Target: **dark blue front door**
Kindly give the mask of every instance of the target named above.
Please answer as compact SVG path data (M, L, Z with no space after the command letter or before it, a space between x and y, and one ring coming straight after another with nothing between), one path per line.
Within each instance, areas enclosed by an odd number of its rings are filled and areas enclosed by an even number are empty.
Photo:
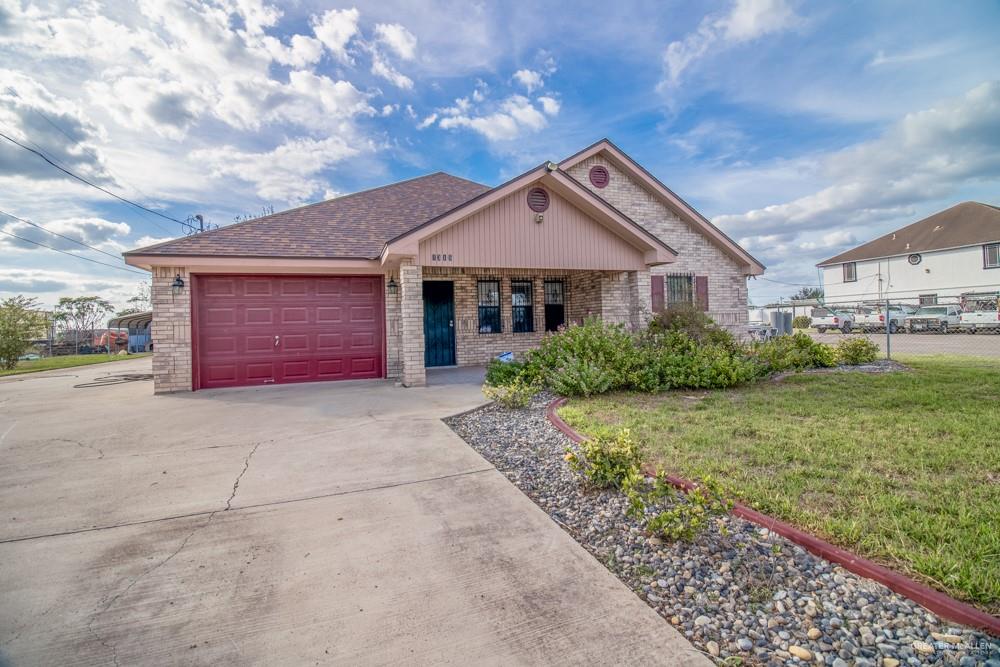
M423 286L425 353L425 367L455 365L454 313L453 283L449 281L424 281Z

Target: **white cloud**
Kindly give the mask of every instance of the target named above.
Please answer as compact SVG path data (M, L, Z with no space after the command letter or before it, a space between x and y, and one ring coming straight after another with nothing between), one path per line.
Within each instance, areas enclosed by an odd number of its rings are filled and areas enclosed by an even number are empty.
M380 23L375 26L375 38L377 42L383 45L403 60L412 60L416 57L417 38L401 24L386 24Z
M770 34L786 30L798 24L800 20L787 0L737 0L726 14L706 16L694 32L682 39L669 44L664 53L665 78L661 83L662 88L676 87L684 71L708 53L729 46L751 41Z
M416 126L418 130L422 130L432 125L437 121L438 117L438 113L432 113L426 117L421 121Z
M788 273L809 278L813 264L844 249L918 219L923 203L939 209L965 199L964 191L1000 180L1000 82L982 83L959 98L944 101L931 108L904 116L878 137L832 153L804 158L797 163L799 173L816 172L824 184L819 189L791 200L768 205L739 214L717 216L713 221L744 242L751 251L757 250L766 265L788 278Z
M536 71L527 69L522 69L515 72L514 79L530 93L543 86L543 79L542 74Z
M372 60L371 73L385 79L397 87L408 90L413 88L413 81L407 76L401 73L393 67L377 49L372 49Z
M4 222L2 229L6 232L61 250L88 254L92 252L78 244L82 243L109 251L122 248L121 244L115 242L131 233L130 225L122 222L114 222L95 217L67 218L44 222L43 230L31 224L8 218L0 213L0 222ZM4 235L0 240L0 247L6 250L17 249L30 251L43 250L40 246ZM67 239L72 239L80 243L74 243ZM47 233L46 229L56 234Z
M371 144L355 141L348 141L338 135L323 140L299 139L286 142L268 152L249 152L230 147L207 149L195 152L194 157L205 162L216 177L232 176L252 184L258 196L267 201L279 201L297 205L326 190L326 184L317 177L318 173L347 158L357 155L363 150L372 150Z
M386 104L381 108L380 114L383 118L391 115L400 109L398 104Z
M511 141L526 133L538 131L547 126L548 122L544 114L526 97L519 95L512 95L502 102L496 111L479 115L460 114L446 116L440 120L439 125L442 129L468 128L482 135L491 142Z
M316 36L326 47L335 58L344 63L349 63L353 62L347 50L348 45L352 38L358 34L359 11L355 8L341 10L335 9L327 11L319 17L313 17L312 22L313 31Z
M561 107L561 103L555 98L548 96L540 96L537 101L542 105L544 113L551 116L557 115Z

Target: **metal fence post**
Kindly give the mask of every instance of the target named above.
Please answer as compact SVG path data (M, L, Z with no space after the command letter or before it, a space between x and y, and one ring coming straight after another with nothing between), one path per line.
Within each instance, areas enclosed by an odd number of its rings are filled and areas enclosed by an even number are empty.
M885 320L886 342L886 359L891 361L891 316L889 308L889 298L886 296L885 305Z

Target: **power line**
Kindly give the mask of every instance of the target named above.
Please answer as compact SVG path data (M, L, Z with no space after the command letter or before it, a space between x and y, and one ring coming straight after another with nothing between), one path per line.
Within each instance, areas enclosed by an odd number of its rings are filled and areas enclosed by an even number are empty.
M121 256L112 254L83 242L64 235L46 228L41 225L14 215L0 209L0 214L21 222L31 225L46 232L82 246L117 260L122 260Z
M120 201L152 214L177 223L195 232L194 227L188 223L177 219L159 212L120 196L82 177L63 167L40 151L25 145L5 134L0 131L0 137L31 153L36 155L55 168L73 178L90 186L99 190Z
M138 271L125 267L117 266L103 262L87 257L68 252L12 233L0 229L0 233L45 248L79 259L88 261L111 268L132 273L146 277L146 273Z
M757 275L756 279L764 281L788 286L801 287L821 287L821 285L817 283L811 284L798 283L784 282L758 276Z
M73 146L78 146L95 160L99 161L100 159L96 153L88 146L72 136L64 129L47 115L35 106L29 106L30 110L39 116L47 123L70 141ZM125 179L121 179L109 170L108 172L115 179L121 180L133 188L147 199L154 199L139 188ZM169 234L169 230L154 220L150 219L149 222L162 231ZM20 99L23 99L13 87L8 87L7 92ZM28 140L32 145L36 147L39 151L44 152L42 148L36 142Z

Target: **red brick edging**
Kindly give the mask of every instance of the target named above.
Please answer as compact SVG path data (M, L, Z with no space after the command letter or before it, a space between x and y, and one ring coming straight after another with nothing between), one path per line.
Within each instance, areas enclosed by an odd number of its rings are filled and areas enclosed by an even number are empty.
M800 530L786 523L737 502L732 510L733 514L776 533L807 550L856 574L876 581L919 604L944 619L989 632L1000 637L1000 619L907 577ZM556 411L568 399L557 398L548 405L546 413L550 422L574 442L581 442L585 439L561 419ZM693 482L667 474L666 479L676 487L686 491L694 487Z

